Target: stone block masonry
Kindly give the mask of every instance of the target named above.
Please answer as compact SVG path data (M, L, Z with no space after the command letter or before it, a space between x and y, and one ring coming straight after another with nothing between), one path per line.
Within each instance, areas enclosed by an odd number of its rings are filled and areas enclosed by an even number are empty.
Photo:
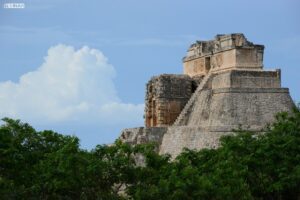
M147 89L145 103L146 101L145 112L145 123L146 127L151 127L168 126L172 125L183 108L187 102L190 98L193 91L193 84L197 84L187 75L176 75L165 74L153 77L147 84Z
M184 74L188 74L192 77L200 74L205 75L210 71L214 71L214 72L232 69L262 70L263 66L263 56L264 46L260 45L254 44L248 41L244 35L240 33L235 34L221 35L216 35L214 40L206 41L198 41L190 46L188 50L187 54L183 59L184 70Z

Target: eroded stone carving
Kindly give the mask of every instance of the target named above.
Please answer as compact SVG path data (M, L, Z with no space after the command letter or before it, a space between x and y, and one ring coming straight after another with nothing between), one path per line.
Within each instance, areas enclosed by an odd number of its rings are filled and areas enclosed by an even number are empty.
M248 41L243 34L230 34L228 35L217 35L214 40L206 41L198 41L190 46L188 50L187 55L183 58L184 70L184 74L187 74L191 76L200 75L205 75L211 70L215 72L224 70L233 69L262 70L263 66L263 56L264 46L260 45L254 44Z
M197 84L187 75L169 75L165 74L158 76L154 77L147 83L147 87L145 103L145 123L146 127L167 126L172 125L191 96L193 91L193 84Z

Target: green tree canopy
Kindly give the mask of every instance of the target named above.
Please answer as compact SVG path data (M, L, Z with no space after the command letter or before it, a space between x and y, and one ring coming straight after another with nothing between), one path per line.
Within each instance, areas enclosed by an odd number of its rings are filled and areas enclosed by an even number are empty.
M178 157L172 160L169 155L158 155L154 150L156 145L139 145L133 146L116 141L113 146L99 145L90 151L79 149L79 141L77 137L58 134L52 131L37 131L29 125L16 120L4 118L5 124L0 127L0 193L1 199L135 199L139 200L156 199L172 200L181 199L277 199L300 199L300 110L296 108L292 113L281 113L276 116L276 122L268 127L264 133L260 133L238 130L235 135L221 137L221 146L217 149L205 149L198 151L185 149ZM142 157L144 162L140 162Z

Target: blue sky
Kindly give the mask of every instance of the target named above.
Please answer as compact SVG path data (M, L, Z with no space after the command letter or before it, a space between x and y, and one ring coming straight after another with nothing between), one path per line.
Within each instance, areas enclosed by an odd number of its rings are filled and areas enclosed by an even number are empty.
M300 102L300 67L300 25L300 0L254 0L250 1L232 0L212 0L208 1L192 0L92 0L86 1L72 0L22 0L16 1L25 3L25 9L4 9L2 4L14 2L13 0L1 0L0 15L0 98L1 117L8 116L21 119L31 124L38 129L52 129L65 134L76 134L81 140L82 148L92 148L97 144L110 143L115 140L123 128L143 125L143 107L146 82L154 75L165 73L183 73L181 60L190 44L196 40L212 39L216 34L242 32L252 42L265 45L264 65L266 69L282 68L282 86L290 88L291 95L295 101Z

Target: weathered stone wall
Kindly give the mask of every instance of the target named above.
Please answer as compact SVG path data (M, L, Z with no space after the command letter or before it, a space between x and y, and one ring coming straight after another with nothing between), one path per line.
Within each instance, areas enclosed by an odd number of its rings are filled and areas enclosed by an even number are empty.
M223 52L218 52L214 53L211 57L211 69L214 71L225 70L233 68L236 66L236 49L228 49L230 50L221 51Z
M157 143L158 147L161 143L163 135L166 133L167 129L166 127L152 127L148 128L142 127L139 127L135 128L130 128L122 130L121 134L119 138L121 141L130 144L143 144L151 142Z
M247 47L240 48L236 48L236 54L235 52L236 58L236 67L239 68L248 68L261 69L263 66L263 54L264 48L263 48L260 46L249 46Z
M212 89L223 88L280 88L281 86L281 75L280 70L272 71L255 71L233 70L229 70L231 71L227 71L220 73L220 72L215 74L213 79L212 82Z
M229 131L236 127L237 129L240 124L244 128L248 128L251 130L259 130L263 128L268 123L273 123L275 114L282 111L287 111L291 110L294 105L287 88L225 88L223 89L217 89L213 90L212 101L211 105L209 129L221 131L223 129Z
M199 75L206 75L210 69L211 67L211 65L210 56L205 56L207 57L202 57L191 60L188 61L183 64L184 65L183 70L184 68L184 74L187 74L192 77Z
M221 89L207 90L203 91L198 95L197 104L194 105L193 110L187 118L185 126L200 126L206 128L207 130L230 131L235 128L238 128L241 124L245 128L249 128L252 130L261 130L267 123L271 123L274 119L274 115L278 112L283 111L290 111L294 104L289 95L287 88L260 88L262 89L254 88L219 88Z
M169 75L165 74L158 76L154 77L148 82L147 87L146 97L145 116L145 121L146 127L165 126L173 124L179 114L189 99L193 91L194 83L193 79L186 75Z
M169 127L167 132L163 137L162 145L160 147L159 153L162 154L170 154L174 159L181 151L182 153L183 148L194 149L213 148L217 148L219 145L219 138L222 136L226 135L233 134L233 132L210 132L200 127L182 126L179 126L175 127Z
M192 77L198 75L205 75L211 70L216 72L221 71L232 69L239 69L258 70L262 69L263 65L263 57L264 45L256 45L248 41L243 34L230 34L228 35L217 35L214 40L206 41L197 41L196 43L192 44L187 53L187 56L183 58L184 74L187 74Z

